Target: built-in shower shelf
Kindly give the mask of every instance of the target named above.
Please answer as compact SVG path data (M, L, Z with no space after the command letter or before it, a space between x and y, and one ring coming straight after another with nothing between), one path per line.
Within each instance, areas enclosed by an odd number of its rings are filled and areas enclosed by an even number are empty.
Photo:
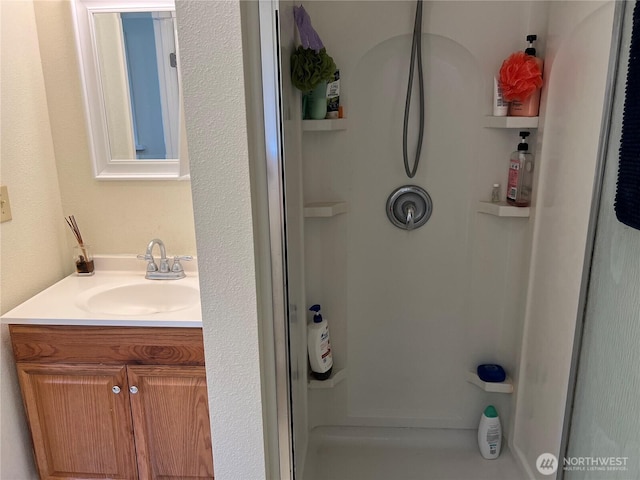
M321 202L319 203L310 203L305 205L304 210L304 218L327 218L342 214L347 212L347 202Z
M312 120L302 120L302 131L329 131L346 130L347 126L347 121L346 118L334 119Z
M339 383L346 379L347 373L346 367L341 369L334 369L329 379L323 381L312 379L310 379L309 384L309 389L327 389L335 387Z
M539 119L538 117L525 117L503 116L485 116L485 122L484 126L488 128L524 129L535 129L538 127Z
M478 377L477 373L473 372L467 372L467 381L488 392L499 393L505 393L509 394L513 392L513 385L512 381L508 376L504 382L486 382L482 380Z
M478 212L501 217L505 217L526 218L530 216L530 207L518 207L510 205L505 202L497 202L479 201L477 207Z

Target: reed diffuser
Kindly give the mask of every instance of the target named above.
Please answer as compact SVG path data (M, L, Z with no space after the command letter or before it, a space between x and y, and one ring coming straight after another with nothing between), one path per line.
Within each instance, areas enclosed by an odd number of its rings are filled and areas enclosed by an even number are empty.
M74 249L74 259L76 266L76 271L78 275L85 276L94 274L94 263L91 251L89 245L85 243L77 223L73 215L64 218L72 232L78 244Z

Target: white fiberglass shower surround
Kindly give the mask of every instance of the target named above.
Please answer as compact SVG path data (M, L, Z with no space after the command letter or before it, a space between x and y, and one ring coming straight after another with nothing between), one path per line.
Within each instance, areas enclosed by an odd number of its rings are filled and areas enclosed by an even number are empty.
M424 2L422 37L426 118L420 167L414 179L406 178L402 157L402 131L415 2L387 1L324 2L306 0L303 5L340 72L345 119L333 130L302 120L300 92L291 86L288 60L296 44L292 2L260 2L260 26L272 258L284 267L274 269L274 308L288 311L287 325L275 326L281 473L290 469L298 480L470 478L536 478L535 460L542 452L560 454L576 321L581 312L581 286L601 128L616 13L614 2ZM526 46L527 34L538 34L538 50L546 62L540 118L526 127L536 163L533 207L504 216L491 214L484 205L495 182L505 186L509 154L518 144L518 129L498 128L490 120L493 78L506 56ZM335 377L325 382L309 381L306 348L307 308L319 302L330 325ZM434 207L428 223L412 231L397 229L387 218L384 205L390 193L402 185L418 185L429 193ZM489 403L498 408L504 431L503 456L493 463L482 460L474 442L480 414ZM503 364L513 385L513 393L488 392L466 380L480 363ZM416 128L411 126L408 145L415 144ZM412 123L417 126L417 107L411 107Z

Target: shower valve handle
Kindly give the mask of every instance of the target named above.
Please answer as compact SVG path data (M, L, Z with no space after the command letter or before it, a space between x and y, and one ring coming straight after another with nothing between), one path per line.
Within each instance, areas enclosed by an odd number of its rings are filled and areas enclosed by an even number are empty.
M409 204L406 209L406 222L407 230L411 230L414 228L415 206L416 205L410 204Z

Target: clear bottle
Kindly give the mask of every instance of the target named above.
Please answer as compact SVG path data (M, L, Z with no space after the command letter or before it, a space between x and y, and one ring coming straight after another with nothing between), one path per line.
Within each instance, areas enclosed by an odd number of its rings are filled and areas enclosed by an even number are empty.
M510 116L516 116L533 117L538 116L539 112L540 98L541 90L539 87L529 98L521 102L515 101L510 102L508 114ZM535 58L535 60L542 73L543 70L543 60L536 56L536 50L533 45L533 42L537 40L537 35L528 35L526 38L529 43L529 47L525 49L525 53Z
M528 150L528 143L525 141L530 134L529 132L520 132L521 140L516 150L511 155L509 165L509 170L507 188L507 203L520 207L528 207L531 202L533 179L534 160L532 155Z
M491 198L491 202L494 203L498 203L501 201L500 188L500 184L496 183L492 186Z

